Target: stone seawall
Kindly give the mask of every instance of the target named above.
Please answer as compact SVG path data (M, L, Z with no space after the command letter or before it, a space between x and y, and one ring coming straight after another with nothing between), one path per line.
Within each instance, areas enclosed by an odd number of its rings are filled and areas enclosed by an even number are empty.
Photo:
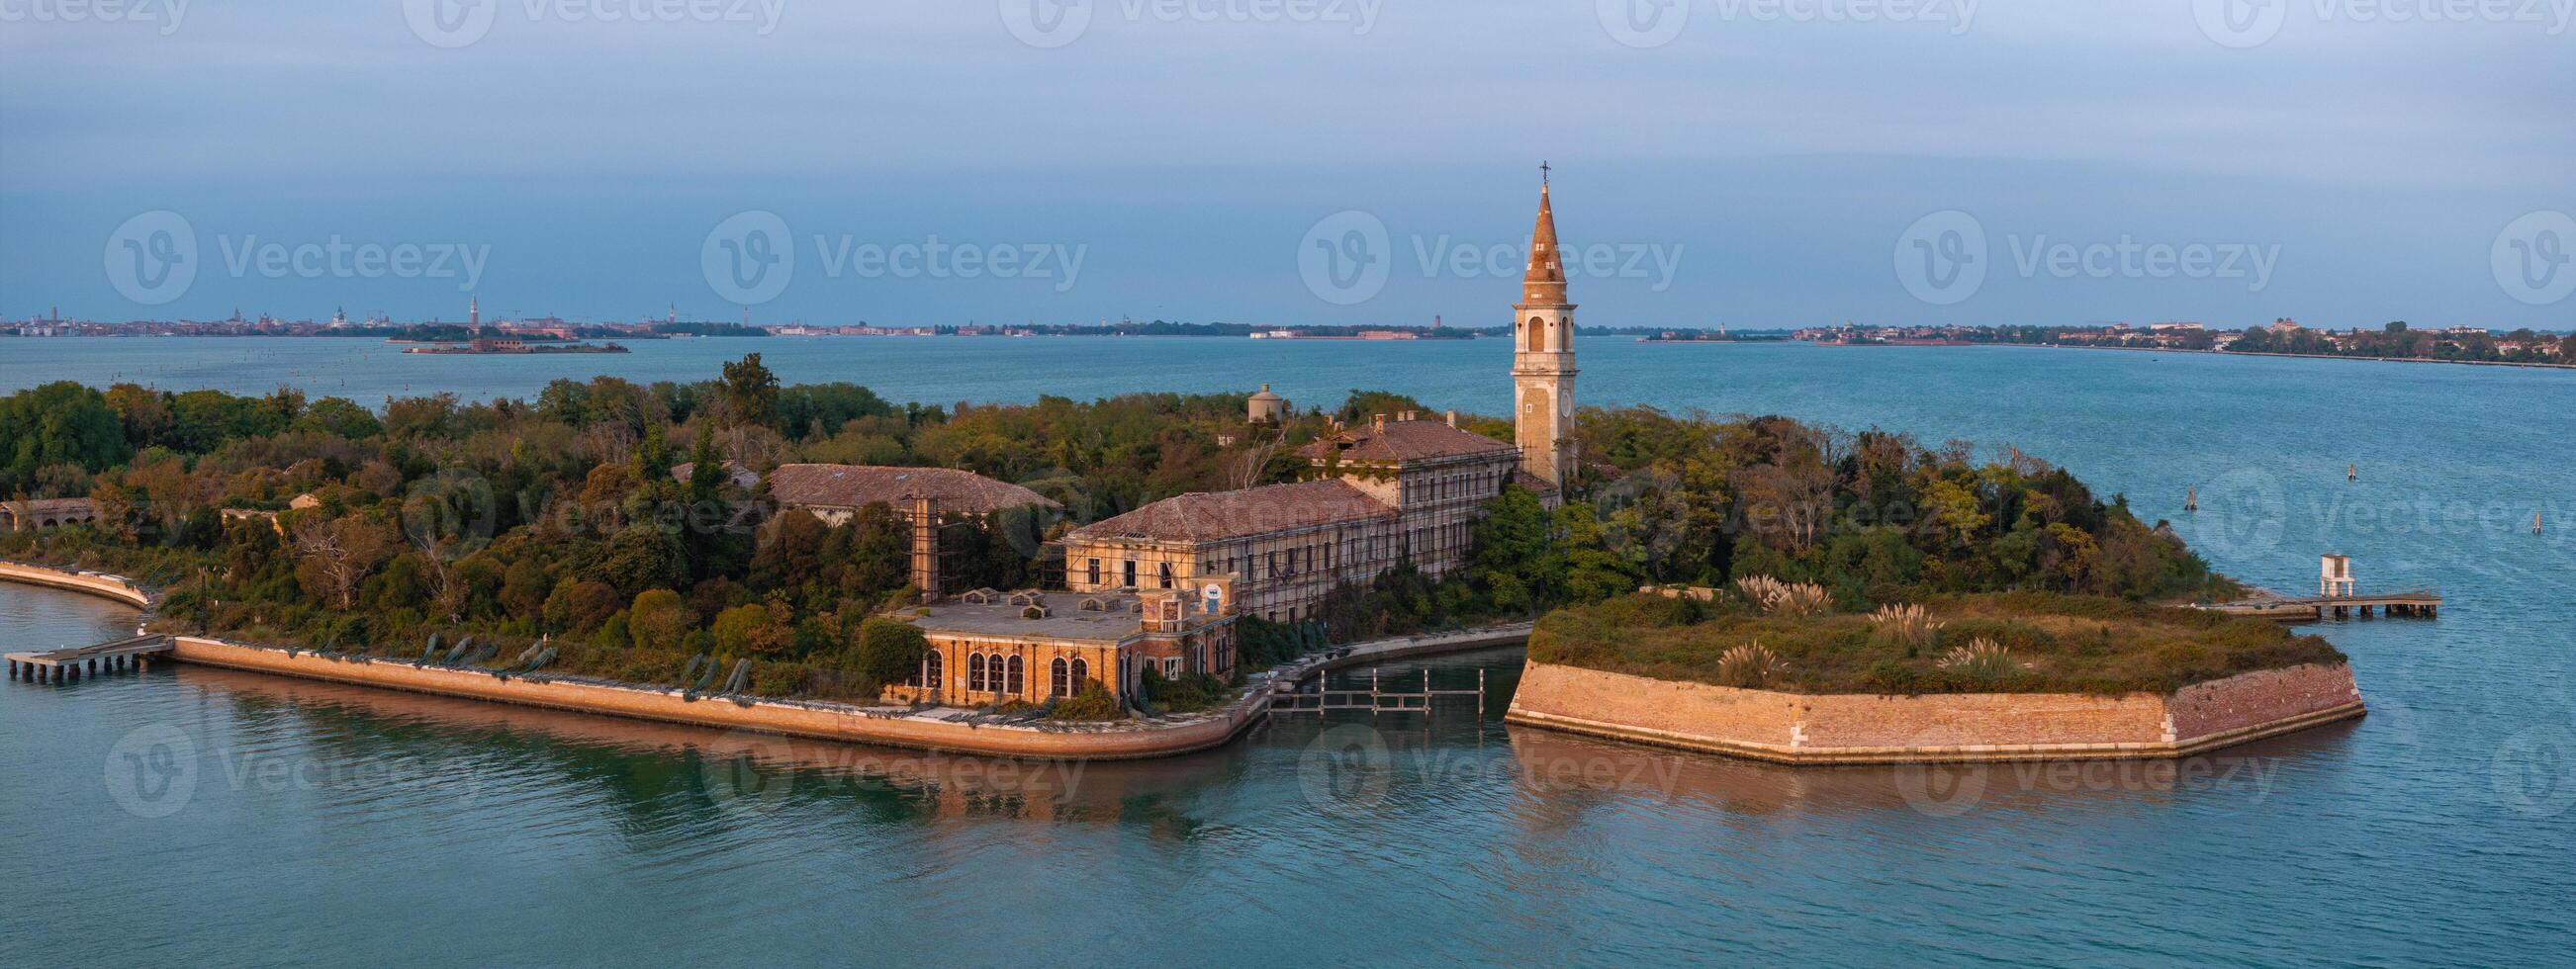
M413 666L410 661L325 655L182 636L174 638L173 657L185 662L335 682L669 722L935 751L1036 759L1085 760L1137 759L1186 753L1224 744L1266 709L1266 698L1256 694L1205 717L1171 725L1110 727L1072 726L1051 730L1014 726L968 724L904 716L873 716L858 707L832 704L747 700L708 696L689 701L679 691L587 681L506 679L476 670Z
M111 599L140 608L150 609L152 605L152 597L138 586L121 577L12 562L0 562L0 580L31 584L87 593Z
M1786 763L1831 764L2179 757L2364 714L2362 699L2347 666L2310 665L2251 673L2190 686L2170 696L2051 694L1805 695L1664 680L1533 662L1528 665L1507 716L1510 722Z

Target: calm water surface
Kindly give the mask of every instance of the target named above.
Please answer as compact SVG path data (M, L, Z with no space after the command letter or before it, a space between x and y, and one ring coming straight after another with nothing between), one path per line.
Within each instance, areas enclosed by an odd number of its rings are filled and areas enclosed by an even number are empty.
M788 960L996 964L1711 961L2139 963L2562 963L2576 929L2576 443L2576 373L2489 368L1999 348L1658 347L1596 339L1582 346L1583 399L1796 416L2024 447L2174 523L2222 569L2279 589L2309 588L2319 551L2351 552L2365 586L2436 585L2450 598L2440 621L2349 621L2316 627L2353 656L2371 717L2163 767L1790 770L1507 727L1469 702L1420 716L1281 719L1241 745L1178 760L1073 767L937 757L533 711L182 667L57 687L0 688L0 827L0 964L565 963ZM1408 389L1433 406L1499 412L1507 399L1502 342L1403 345L1166 339L850 340L787 339L648 342L626 357L407 358L364 340L15 340L0 345L0 391L59 378L259 391L285 382L363 400L445 386L474 397L527 394L555 375L697 380L727 357L761 349L786 381L853 380L900 400L1020 400L1144 389L1242 390L1266 380L1302 405L1335 403L1351 387ZM131 627L131 612L96 599L0 587L0 637L13 649L97 640ZM1511 687L1520 656L1507 650L1386 667L1390 679ZM2550 509L2550 534L2529 534L2534 509Z

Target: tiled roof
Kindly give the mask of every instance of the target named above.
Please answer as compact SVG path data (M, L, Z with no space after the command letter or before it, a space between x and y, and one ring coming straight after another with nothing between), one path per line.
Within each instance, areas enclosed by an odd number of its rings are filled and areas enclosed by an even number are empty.
M1207 542L1340 522L1392 519L1396 510L1343 480L1331 479L1212 493L1193 493L1166 499L1076 530L1065 536L1068 542L1130 540Z
M1387 421L1382 428L1372 424L1356 426L1325 437L1300 449L1302 454L1311 459L1321 459L1338 451L1345 461L1396 461L1423 460L1510 451L1514 446L1454 427L1442 421Z
M908 499L925 496L938 500L941 511L977 514L1026 505L1060 509L1061 505L1027 488L961 470L927 467L897 467L823 464L785 464L769 473L772 497L789 506L858 508L880 501L899 506Z

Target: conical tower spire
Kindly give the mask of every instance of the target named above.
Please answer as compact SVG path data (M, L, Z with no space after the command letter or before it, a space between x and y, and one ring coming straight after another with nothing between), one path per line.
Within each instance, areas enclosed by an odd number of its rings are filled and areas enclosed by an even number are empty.
M1563 303L1566 295L1566 281L1561 261L1549 187L1543 173L1542 192L1531 245L1529 263L1525 279L1525 303Z

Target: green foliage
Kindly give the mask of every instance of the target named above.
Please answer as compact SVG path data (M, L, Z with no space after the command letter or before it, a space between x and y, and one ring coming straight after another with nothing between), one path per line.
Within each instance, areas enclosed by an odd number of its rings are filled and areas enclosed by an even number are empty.
M697 617L677 592L667 589L651 589L637 595L627 613L629 626L635 647L641 649L673 650L681 647L689 632L695 628Z
M1144 668L1142 680L1144 697L1161 709L1172 712L1200 712L1214 708L1231 699L1235 692L1225 681L1207 673L1194 673L1167 679L1156 664L1148 663Z
M722 655L773 658L787 656L795 633L787 621L786 610L756 603L748 603L721 610L716 615L709 629L717 649Z
M1672 680L1746 686L1751 667L1767 667L1763 688L1805 693L2049 692L2170 693L2185 686L2246 672L2310 663L2342 663L2345 658L2321 638L2297 635L2267 620L2099 597L2021 592L1942 596L1919 603L1939 628L1923 630L1929 643L1910 642L1863 615L1794 618L1761 615L1740 604L1677 606L1678 600L1645 594L1554 612L1541 621L1530 642L1532 660ZM1757 662L1740 651L1757 642L1774 662Z
M1235 635L1238 668L1249 670L1266 669L1300 657L1308 651L1308 646L1297 625L1271 621L1257 615L1244 615L1236 620Z
M1098 679L1086 678L1074 695L1054 702L1047 717L1052 720L1070 722L1103 722L1123 719L1126 715L1114 697Z
M0 497L24 492L36 486L38 470L52 466L69 466L88 472L100 472L125 460L132 452L119 418L101 393L70 381L56 381L0 398Z
M750 353L740 361L722 364L722 398L728 422L738 425L769 426L777 420L780 395L779 382L775 375L762 364L760 353Z
M895 683L913 675L929 650L928 640L916 626L886 617L870 617L861 622L857 631L854 664L858 673L876 683Z

